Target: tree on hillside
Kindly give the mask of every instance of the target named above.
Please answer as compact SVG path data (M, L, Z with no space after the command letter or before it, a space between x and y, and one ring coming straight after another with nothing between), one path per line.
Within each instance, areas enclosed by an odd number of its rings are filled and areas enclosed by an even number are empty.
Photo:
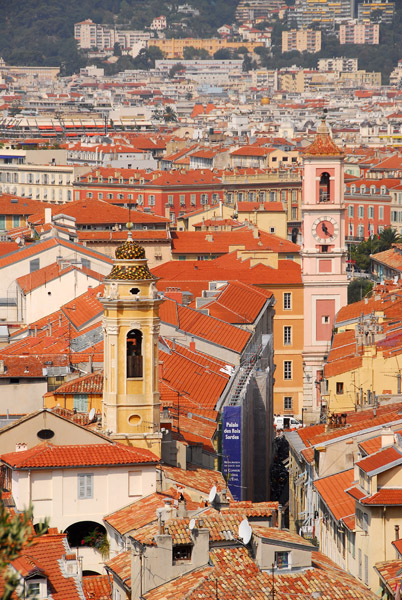
M392 227L388 227L380 233L379 238L378 248L377 252L381 252L391 248L392 245L396 243L402 243L402 238Z
M197 59L206 60L211 58L210 54L204 49L203 48L199 49L195 48L192 46L188 46L183 49L183 58L186 60L192 60Z

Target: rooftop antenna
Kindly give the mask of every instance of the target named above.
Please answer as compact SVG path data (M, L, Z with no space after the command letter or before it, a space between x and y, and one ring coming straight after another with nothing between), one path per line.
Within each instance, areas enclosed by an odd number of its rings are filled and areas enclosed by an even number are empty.
M246 545L250 542L252 534L252 529L247 519L243 519L240 524L238 530L238 534L244 545Z

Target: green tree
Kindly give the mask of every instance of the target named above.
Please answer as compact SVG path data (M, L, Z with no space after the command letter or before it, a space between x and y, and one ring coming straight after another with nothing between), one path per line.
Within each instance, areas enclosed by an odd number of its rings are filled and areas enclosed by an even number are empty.
M7 568L11 562L17 558L23 550L33 544L35 540L32 524L32 508L28 509L21 513L13 514L8 512L2 500L0 491L0 576L4 578L5 585L5 589L1 600L10 600L19 583L18 577L7 572ZM47 529L47 522L39 524L37 535L42 535Z
M348 304L350 304L362 300L371 290L373 286L373 282L367 279L363 278L358 278L351 281L348 286Z
M122 56L122 51L120 46L118 42L115 42L113 51L113 55L118 57Z
M184 65L180 63L177 63L173 65L169 71L169 78L173 79L177 73L184 72L186 69Z
M230 60L232 57L232 53L230 49L226 48L221 48L216 52L214 53L213 58L216 60Z
M206 60L211 58L210 54L204 49L197 49L192 46L188 46L183 49L183 56L184 60L193 60L195 59Z
M402 242L402 238L392 227L388 227L381 232L379 236L378 247L377 252L381 252L386 250L390 248L393 244Z

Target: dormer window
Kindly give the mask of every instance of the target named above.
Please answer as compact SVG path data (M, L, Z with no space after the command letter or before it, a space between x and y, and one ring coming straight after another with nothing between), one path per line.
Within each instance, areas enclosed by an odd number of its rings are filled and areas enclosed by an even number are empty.
M371 192L371 194L375 194L376 192L376 188L375 186L371 186L370 190Z
M361 194L365 194L366 192L366 187L365 185L361 185L360 188L360 192Z
M286 569L290 568L290 552L288 551L279 551L275 552L275 561L276 567L279 571L281 569Z
M173 560L173 562L190 561L191 559L192 551L192 547L194 547L190 544L182 544L184 545L173 546L172 556Z
M381 186L381 193L382 195L386 195L387 193L387 188L385 186Z
M356 193L356 187L354 184L350 186L350 190L352 194Z

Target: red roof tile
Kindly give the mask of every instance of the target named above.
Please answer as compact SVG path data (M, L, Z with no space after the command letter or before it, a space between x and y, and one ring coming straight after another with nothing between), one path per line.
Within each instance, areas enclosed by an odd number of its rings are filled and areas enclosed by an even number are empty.
M390 447L364 458L355 464L365 472L369 474L380 469L384 470L388 466L393 466L394 463L402 463L402 453L393 447Z
M98 575L96 576L84 576L82 580L82 584L85 597L86 600L112 600L112 588L109 579L107 575Z
M45 442L25 451L15 452L1 455L1 460L12 468L19 469L52 468L84 467L89 466L106 466L129 465L141 463L157 463L159 459L150 451L138 448L132 448L119 443L107 444L58 446Z
M314 486L320 495L322 499L337 521L343 518L351 515L355 513L355 501L344 491L352 485L354 477L354 468L346 471L314 481Z

